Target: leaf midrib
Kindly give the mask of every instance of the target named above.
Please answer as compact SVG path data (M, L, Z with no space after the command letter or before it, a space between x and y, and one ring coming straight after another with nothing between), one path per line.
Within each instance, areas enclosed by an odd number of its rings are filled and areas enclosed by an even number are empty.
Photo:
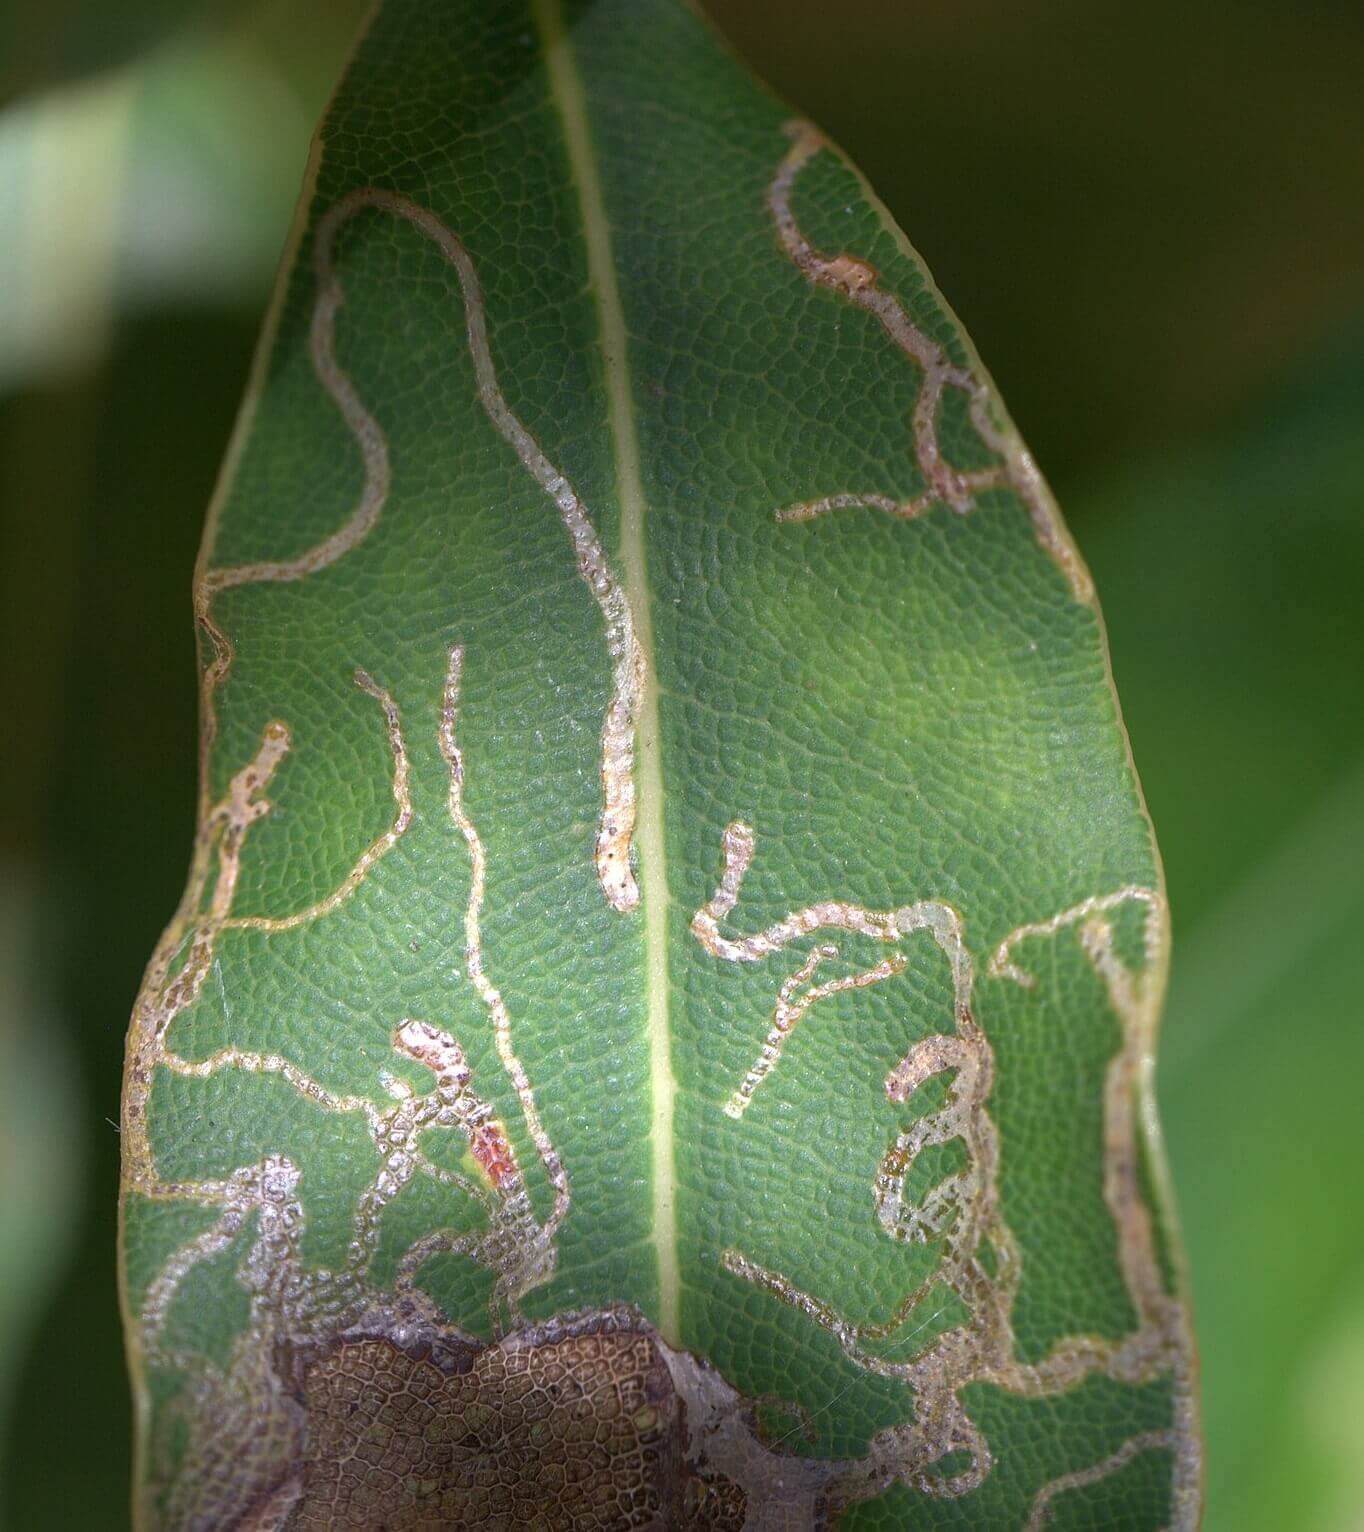
M620 521L621 574L645 668L636 744L637 846L645 955L646 1021L651 1096L652 1234L658 1269L657 1329L667 1341L680 1345L678 1317L680 1286L677 1233L674 1145L675 1082L671 1060L667 934L668 893L663 818L663 787L658 709L658 687L644 534L647 503L643 486L628 355L627 331L581 77L557 0L532 0L532 10L545 54L551 95L563 123L570 168L582 215L590 284L596 296Z

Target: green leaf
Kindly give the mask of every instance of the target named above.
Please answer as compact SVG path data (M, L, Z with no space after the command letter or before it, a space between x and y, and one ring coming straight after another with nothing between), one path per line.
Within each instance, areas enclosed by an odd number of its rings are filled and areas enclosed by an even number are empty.
M123 1115L125 1291L140 1420L139 1511L148 1526L493 1525L514 1514L554 1526L1062 1525L1077 1515L1149 1527L1196 1524L1200 1482L1192 1363L1151 1133L1148 1073L1168 945L1160 870L1118 716L1088 577L977 359L907 244L838 152L759 89L677 0L426 5L388 0L364 38L318 140L290 262L214 506L194 591L203 654L201 806L187 894L150 964L132 1023Z

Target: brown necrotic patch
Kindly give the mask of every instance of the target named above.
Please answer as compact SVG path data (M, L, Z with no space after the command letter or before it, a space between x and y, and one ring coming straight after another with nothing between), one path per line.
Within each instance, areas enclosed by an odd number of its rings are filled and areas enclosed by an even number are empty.
M282 1481L266 1487L237 1526L279 1532L342 1528L426 1529L439 1527L603 1529L661 1527L740 1529L748 1517L747 1494L734 1480L688 1461L688 1412L664 1347L649 1325L623 1311L606 1310L529 1329L481 1349L402 1331L354 1335L284 1361L280 1370L292 1374L289 1410L302 1420L301 1451Z

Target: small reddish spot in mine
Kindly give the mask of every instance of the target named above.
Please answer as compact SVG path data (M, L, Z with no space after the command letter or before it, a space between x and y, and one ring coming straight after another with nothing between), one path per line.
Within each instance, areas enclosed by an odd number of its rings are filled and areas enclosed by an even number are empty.
M518 1169L514 1151L500 1122L493 1121L476 1128L471 1136L470 1148L474 1158L488 1176L494 1187L500 1187L508 1176L515 1174Z

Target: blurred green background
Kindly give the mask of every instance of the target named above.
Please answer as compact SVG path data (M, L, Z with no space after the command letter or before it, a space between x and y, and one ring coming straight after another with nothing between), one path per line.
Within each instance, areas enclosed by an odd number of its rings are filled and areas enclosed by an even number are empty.
M772 85L824 125L865 169L925 257L973 336L1063 504L1102 593L1123 704L1167 863L1176 930L1175 965L1158 1083L1192 1269L1204 1368L1211 1532L1364 1530L1364 1007L1364 118L1364 9L1354 0L1152 0L1141 6L1070 0L710 0L728 35ZM0 1517L15 1530L126 1527L128 1419L115 1300L113 1244L121 1038L142 966L180 891L192 825L194 694L188 575L316 117L365 0L12 0L0 15L0 654L6 723L0 782Z

